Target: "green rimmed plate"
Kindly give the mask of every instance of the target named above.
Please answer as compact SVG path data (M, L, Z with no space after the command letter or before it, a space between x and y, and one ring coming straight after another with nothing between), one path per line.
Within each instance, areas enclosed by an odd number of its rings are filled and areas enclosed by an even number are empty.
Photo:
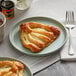
M0 61L10 60L11 61L15 61L13 60L18 61L24 64L25 68L24 66L24 76L33 76L30 70L27 65L26 65L21 61L16 59L5 57L0 57Z
M43 17L32 17L30 18L29 18L22 20L13 26L10 32L9 37L11 44L19 51L23 53L28 55L39 56L47 55L57 51L64 45L67 39L67 32L64 26L62 25L64 24L62 24L56 20L51 18ZM59 28L61 33L60 34L58 38L51 44L45 48L40 52L36 53L32 53L29 49L23 47L23 46L20 40L19 33L19 27L21 23L23 23L24 22L39 22L39 23L51 25Z

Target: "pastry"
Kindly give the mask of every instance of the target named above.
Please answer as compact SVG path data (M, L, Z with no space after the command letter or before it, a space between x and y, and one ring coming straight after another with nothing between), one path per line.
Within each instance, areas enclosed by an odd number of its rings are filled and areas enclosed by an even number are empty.
M16 61L12 61L7 60L3 61L0 61L0 76L24 76L23 69L24 71L24 65L20 62Z
M21 24L20 25L20 36L21 42L24 47L29 49L33 52L39 52L40 51L50 44L59 36L60 32L60 30L56 27L52 26L39 23L35 22L25 22Z

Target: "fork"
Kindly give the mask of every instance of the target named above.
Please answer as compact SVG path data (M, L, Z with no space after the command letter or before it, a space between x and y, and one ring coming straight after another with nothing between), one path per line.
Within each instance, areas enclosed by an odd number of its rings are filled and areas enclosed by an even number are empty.
M72 11L66 11L66 26L68 30L68 35L69 35L68 39L69 39L68 52L69 55L74 55L74 49L72 44L71 31L75 26L74 23L74 12Z

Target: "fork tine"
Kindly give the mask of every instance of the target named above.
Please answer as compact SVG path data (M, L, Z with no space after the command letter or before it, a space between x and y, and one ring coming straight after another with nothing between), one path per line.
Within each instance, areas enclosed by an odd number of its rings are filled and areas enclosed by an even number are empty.
M74 22L74 12L72 10L72 22Z
M65 18L67 24L69 21L69 13L70 12L66 11L66 20Z
M68 22L69 24L72 23L72 11L68 11Z
M74 12L72 10L70 13L70 23L74 23Z
M66 19L65 17L66 24L68 20L67 17L67 10L66 12Z
M72 23L74 22L74 12L72 11L66 11L66 23L69 23L67 24Z
M69 14L69 23L72 23L72 17L73 19L72 15L72 11L70 11Z
M72 15L72 11L70 11L69 14L69 21L71 24L73 20L72 17L73 19Z

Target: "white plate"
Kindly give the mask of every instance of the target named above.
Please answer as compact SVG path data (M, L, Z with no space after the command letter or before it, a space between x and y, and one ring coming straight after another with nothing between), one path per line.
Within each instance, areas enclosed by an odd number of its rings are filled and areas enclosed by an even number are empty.
M59 22L51 18L43 17L30 17L32 18L28 18L21 21L14 25L11 30L9 36L10 41L13 46L19 51L25 54L36 56L41 56L50 54L59 50L65 43L67 39L67 32L64 26ZM37 22L50 25L57 27L60 29L60 34L58 38L51 44L45 48L40 52L36 53L32 53L29 49L23 47L23 46L20 40L20 35L19 37L20 33L19 35L20 31L19 33L19 27L21 23L26 22L31 22L29 21Z

